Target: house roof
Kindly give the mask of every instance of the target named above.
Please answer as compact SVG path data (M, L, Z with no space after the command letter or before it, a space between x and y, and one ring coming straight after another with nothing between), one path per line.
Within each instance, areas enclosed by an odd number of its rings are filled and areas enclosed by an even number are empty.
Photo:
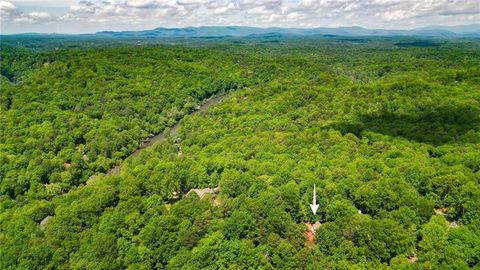
M212 188L214 189L209 188L205 188L203 189L191 189L187 194L187 196L193 192L197 194L200 199L201 199L207 194L216 194L218 192L218 188Z
M40 226L41 230L45 230L46 225L49 221L50 220L54 217L51 216L49 216L45 217L40 223Z
M308 231L312 232L311 233L315 234L316 230L320 229L321 223L318 221L313 224L312 224L308 222L304 224L307 226Z

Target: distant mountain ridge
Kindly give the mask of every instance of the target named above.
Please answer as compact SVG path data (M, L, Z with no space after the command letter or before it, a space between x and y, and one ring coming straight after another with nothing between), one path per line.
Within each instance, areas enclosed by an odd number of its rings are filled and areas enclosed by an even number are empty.
M151 30L135 31L124 31L118 32L108 31L98 32L94 35L102 36L119 37L158 38L191 37L222 37L226 36L235 37L239 37L276 34L281 35L297 35L304 36L325 35L348 36L407 36L440 37L450 38L459 37L480 37L480 24L473 24L471 25L449 26L432 26L408 30L369 29L357 26L332 28L323 27L313 28L284 28L276 27L262 28L242 26L207 26L179 28L156 28Z
M326 27L308 28L288 28L274 27L264 28L244 26L208 26L177 28L167 28L161 27L149 30L131 31L105 31L89 34L69 35L71 34L46 34L34 33L14 34L9 36L64 36L122 38L137 38L141 39L146 38L150 39L173 38L193 38L240 37L273 35L286 36L346 36L350 37L371 36L408 36L425 37L458 38L466 37L475 38L480 38L480 24L471 24L469 25L447 26L431 26L407 30L383 29L370 29L357 26L330 28Z

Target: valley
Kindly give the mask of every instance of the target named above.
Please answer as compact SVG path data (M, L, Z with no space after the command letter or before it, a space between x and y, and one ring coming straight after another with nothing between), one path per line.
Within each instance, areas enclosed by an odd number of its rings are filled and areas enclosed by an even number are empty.
M63 44L59 39L29 40L9 40L1 49L0 134L0 236L2 269L468 269L480 266L480 46L478 39L449 39L402 37L301 37L258 36L208 40L189 39L173 44L151 41L140 46L128 40L114 44L102 39L89 44L74 38Z

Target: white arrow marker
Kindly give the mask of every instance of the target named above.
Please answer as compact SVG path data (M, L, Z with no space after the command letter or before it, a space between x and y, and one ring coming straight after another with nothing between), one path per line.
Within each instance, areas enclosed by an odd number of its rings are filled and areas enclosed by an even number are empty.
M317 204L316 203L316 188L314 183L313 196L313 204L310 204L311 209L314 215L315 215L318 209L319 205Z

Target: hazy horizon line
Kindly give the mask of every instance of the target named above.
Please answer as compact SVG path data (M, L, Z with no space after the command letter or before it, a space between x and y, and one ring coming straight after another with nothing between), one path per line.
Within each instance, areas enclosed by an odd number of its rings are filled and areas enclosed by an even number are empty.
M425 29L438 27L439 28L469 27L479 26L480 31L480 23L474 23L472 24L455 24L451 25L447 24L442 25L440 24L430 25L418 27L404 28L395 28L369 27L358 25L327 26L301 27L303 26L293 27L269 26L237 25L193 25L181 27L161 26L150 28L115 30L103 30L92 32L88 32L90 31L76 33L58 32L36 31L5 33L0 29L0 35L7 36L17 35L34 34L57 35L66 35L70 36L95 34L105 32L138 32L159 29L166 29L170 30L175 29L204 28L230 28L234 27L239 28L270 29L299 29L303 30L316 29L330 29L353 28L359 28L367 30L375 30L398 31L408 31Z

